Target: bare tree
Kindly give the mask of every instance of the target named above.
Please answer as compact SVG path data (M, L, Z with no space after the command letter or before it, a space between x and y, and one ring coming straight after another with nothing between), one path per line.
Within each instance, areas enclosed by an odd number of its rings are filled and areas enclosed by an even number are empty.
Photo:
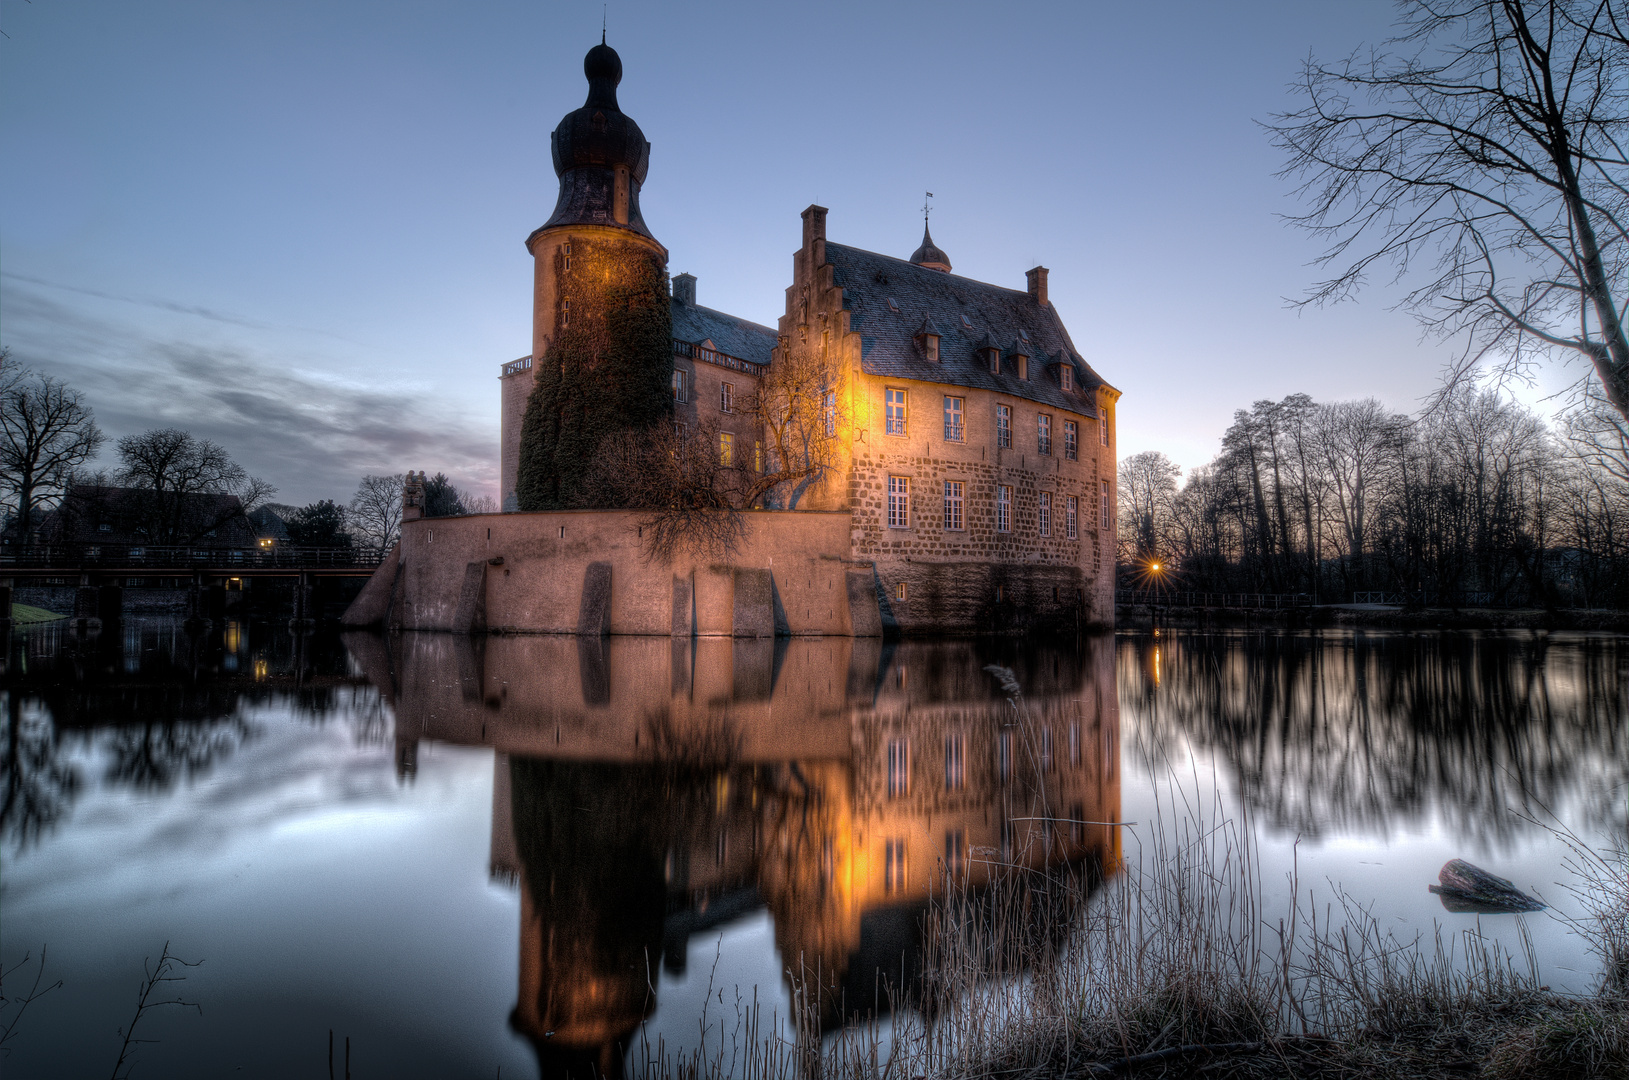
M277 490L269 483L249 475L220 445L177 428L152 430L118 440L117 451L123 464L119 474L120 483L149 492L145 513L150 533L156 542L184 542L224 524L224 519L197 518L189 512L190 497L203 494L229 494L237 496L243 513L255 509Z
M1329 65L1309 60L1299 78L1305 106L1270 126L1311 209L1289 220L1330 241L1321 261L1336 272L1313 287L1305 303L1335 302L1348 296L1377 268L1389 265L1408 289L1404 302L1430 329L1468 341L1451 374L1450 384L1492 355L1512 374L1541 357L1583 355L1591 364L1603 397L1620 415L1629 416L1629 339L1621 320L1629 282L1629 150L1629 27L1624 0L1405 0L1395 52L1374 52Z
M1165 534L1170 522L1181 469L1164 454L1157 451L1146 451L1123 459L1118 466L1119 531L1122 561L1159 551L1164 546Z
M105 440L78 392L56 379L13 366L8 357L0 353L0 482L12 497L17 531L26 539L37 523L37 507L64 494L76 471L94 456Z
M844 422L837 364L831 357L788 350L766 369L729 433L708 421L690 431L665 420L642 432L613 434L604 440L584 488L593 505L644 510L647 514L642 527L651 533L650 551L667 560L683 547L724 554L745 535L746 523L740 512L754 508L795 509L809 490L824 481L836 464Z
M403 474L365 475L350 503L350 524L354 534L362 544L384 550L394 545L399 537L401 523Z

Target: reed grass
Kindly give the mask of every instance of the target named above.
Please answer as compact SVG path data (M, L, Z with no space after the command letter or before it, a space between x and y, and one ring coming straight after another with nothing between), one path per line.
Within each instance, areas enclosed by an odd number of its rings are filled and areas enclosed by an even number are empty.
M945 878L929 906L921 980L891 993L892 1011L824 1034L814 1028L819 979L792 972L793 1017L762 1020L756 1003L737 1003L736 1023L703 1030L702 1046L682 1054L648 1046L635 1056L633 1075L761 1080L791 1076L862 1080L1038 1080L1095 1076L1305 1077L1374 1080L1485 1076L1499 1080L1629 1080L1629 851L1600 852L1562 833L1574 856L1566 862L1583 915L1564 919L1601 960L1601 977L1591 994L1561 994L1543 985L1524 917L1515 954L1479 929L1399 937L1339 888L1320 898L1294 875L1281 910L1269 909L1252 829L1226 812L1219 795L1202 804L1174 780L1161 789L1156 820L1143 823L1135 855L1118 868L1091 861L1035 870L1026 850L1017 852L977 888ZM1029 843L1047 843L1043 828L1029 832Z

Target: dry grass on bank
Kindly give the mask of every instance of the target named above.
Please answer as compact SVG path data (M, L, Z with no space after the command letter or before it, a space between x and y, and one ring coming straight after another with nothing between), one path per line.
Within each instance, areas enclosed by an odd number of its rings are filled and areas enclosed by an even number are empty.
M989 888L941 895L928 914L929 945L921 983L897 995L894 1015L824 1037L793 1024L767 1039L754 1005L712 1044L678 1061L664 1053L652 1055L650 1074L687 1076L1041 1080L1101 1076L1254 1078L1295 1077L1361 1080L1487 1077L1493 1080L1629 1080L1629 862L1622 851L1600 856L1574 841L1573 871L1584 914L1571 924L1598 952L1604 973L1595 992L1582 997L1553 993L1541 985L1530 941L1514 956L1476 929L1406 940L1396 938L1348 896L1318 902L1297 884L1297 901L1281 912L1267 910L1248 830L1219 814L1176 805L1178 828L1145 827L1141 855L1105 879L1094 865L1042 872L1006 865Z

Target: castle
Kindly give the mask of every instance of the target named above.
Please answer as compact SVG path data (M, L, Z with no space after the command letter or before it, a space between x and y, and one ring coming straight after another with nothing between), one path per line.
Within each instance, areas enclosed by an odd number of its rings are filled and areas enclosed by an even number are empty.
M721 458L764 463L764 434L739 407L779 365L818 362L836 374L828 393L834 452L791 508L749 510L746 536L725 564L702 551L653 567L638 514L627 511L518 512L523 420L539 362L572 320L604 318L605 296L620 270L669 260L640 213L639 196L649 168L650 144L616 101L622 61L602 42L586 54L589 95L552 133L553 162L560 181L555 212L525 240L534 263L533 332L530 355L502 365L501 515L407 521L398 548L347 620L423 629L751 635L780 634L966 633L1112 624L1116 391L1080 356L1048 294L1047 267L1030 269L1024 290L959 277L928 232L908 260L828 241L826 207L807 207L784 311L775 329L699 305L696 278L682 273L671 280L672 420L679 430L716 431Z

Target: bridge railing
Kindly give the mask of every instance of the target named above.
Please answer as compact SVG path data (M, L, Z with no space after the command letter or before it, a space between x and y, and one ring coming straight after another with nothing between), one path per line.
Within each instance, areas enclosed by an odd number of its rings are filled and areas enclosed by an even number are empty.
M1314 600L1310 594L1239 593L1217 592L1145 590L1117 590L1115 602L1119 605L1137 605L1266 609L1287 609L1313 606Z
M224 548L178 545L57 544L24 546L6 545L0 548L0 568L54 568L175 570L180 569L217 570L353 568L370 569L379 565L386 553L371 547L309 547L282 545L266 548Z

